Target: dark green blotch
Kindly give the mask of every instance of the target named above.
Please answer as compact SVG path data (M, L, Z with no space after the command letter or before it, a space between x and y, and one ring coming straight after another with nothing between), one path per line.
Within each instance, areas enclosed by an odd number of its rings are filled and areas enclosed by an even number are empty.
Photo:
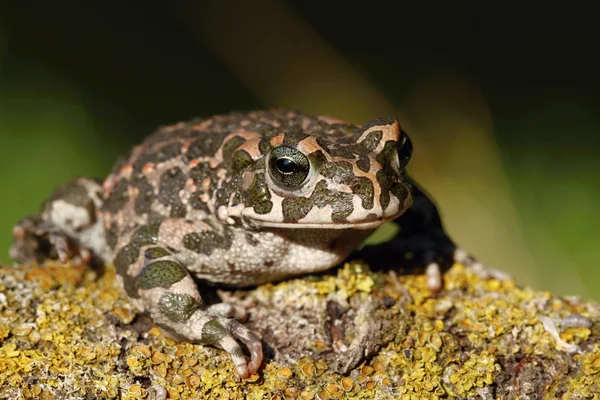
M390 179L390 175L394 175L397 173L390 167L397 156L397 141L386 141L384 148L376 157L376 160L382 165L382 169L377 172L376 178L381 188L380 202L382 207L384 209L389 205L390 199L390 192L396 183ZM399 188L395 190L400 196Z
M186 208L179 196L179 192L184 188L187 177L183 171L178 167L174 167L163 173L159 186L159 192L157 198L160 203L166 206L171 206L170 215L173 218L182 218L186 216Z
M128 200L128 183L127 179L121 179L112 189L108 197L104 202L102 209L112 214L115 214L123 208Z
M137 259L139 255L139 249L136 245L128 244L121 248L114 259L114 263L118 274L122 276L127 275L127 268L134 263Z
M307 126L305 129L306 132L309 132L314 134L328 130L328 124L315 118L310 118Z
M186 177L182 170L177 166L166 171L162 174L159 186L159 192L157 197L160 203L166 206L176 204L181 202L179 195L179 191L183 189L185 185Z
M114 249L117 244L118 241L117 228L115 224L112 224L110 228L105 231L106 240L108 245L111 249Z
M218 321L213 320L205 323L202 329L202 342L206 344L215 344L219 342L223 338L230 334L228 330L221 325Z
M259 214L266 214L270 212L272 208L271 196L266 181L264 173L258 173L254 178L253 182L245 193L246 204L253 207L254 211Z
M234 151L245 142L245 138L238 136L234 136L234 137L228 140L223 146L223 158L224 160L228 160L231 158Z
M186 217L187 213L187 209L183 203L179 202L180 203L174 204L172 206L169 214L171 218L182 218Z
M185 248L201 254L210 255L216 249L223 249L227 250L231 247L233 240L232 234L230 230L225 230L224 234L222 235L215 231L195 232L186 234L183 241Z
M232 161L233 169L238 171L252 164L253 161L252 158L248 152L244 150L238 150L240 151L236 151L233 155Z
M297 197L299 198L287 198L283 199L282 204L282 211L284 219L284 222L295 222L304 217L308 214L313 205L313 201L309 198Z
M378 170L376 176L376 178L380 186L381 190L380 199L380 203L383 210L389 205L390 199L390 191L392 187L393 183L387 175L386 170Z
M192 142L184 156L185 160L188 162L192 160L204 157L210 157L216 154L222 143L227 134L228 133L214 133L205 133L199 134L201 138Z
M335 162L325 162L322 166L320 171L323 176L330 179L337 179L342 180L353 176L352 167L352 163L345 161L339 161Z
M365 209L369 209L373 208L374 204L374 189L373 184L369 178L363 177L356 177L351 180L350 186L353 193L357 195L361 198L362 206Z
M128 267L134 263L139 258L139 247L132 244L128 244L121 248L114 260L114 264L117 272L123 279L125 292L131 297L135 298L139 297L134 282L134 278L128 274Z
M360 155L359 159L356 163L357 167L362 171L364 172L368 172L370 169L370 158L365 155Z
M399 199L401 206L404 206L404 204L406 200L409 195L409 192L407 186L401 183L397 183L392 186L391 191L392 194Z
M189 174L195 184L199 186L204 178L210 178L211 181L214 181L217 177L217 173L206 164L204 163L200 163L190 170Z
M211 168L208 164L204 163L200 163L189 171L189 177L193 180L195 184L199 189L190 197L189 203L192 208L202 210L209 211L206 203L200 200L200 196L204 193L201 188L202 188L202 179L209 178L211 182L211 186L215 186L214 185L217 179L217 176L215 170Z
M361 126L361 132L364 132L370 128L375 126L384 125L391 125L395 123L397 121L392 117L381 117L367 122Z
M201 200L200 197L200 192L195 192L191 197L189 201L190 206L194 209L199 210L209 211L207 203Z
M151 226L145 225L140 227L136 230L132 236L130 243L136 245L140 247L146 245L155 244L157 240L158 229L160 225L160 221L156 221L153 223L149 225Z
M261 139L259 143L259 150L261 154L265 155L269 153L271 149L270 138L266 137L265 137Z
M284 135L283 145L294 147L301 141L308 137L309 137L309 135L299 130L291 130L293 131L286 132Z
M317 207L322 208L328 205L332 205L333 209L332 216L332 221L337 222L345 222L347 217L351 214L354 208L352 202L352 195L346 193L330 190L328 189L325 181L319 181L317 184L310 198L311 198Z
M383 168L390 165L397 155L397 142L391 140L386 142L384 147L382 151L376 156L376 160L380 163Z
M136 281L135 285L137 289L150 289L158 287L167 288L179 281L188 275L187 269L178 262L167 260L159 260L151 263L142 269L142 270L135 279Z
M56 189L53 194L49 197L46 203L50 203L56 200L62 200L66 202L75 206L80 206L85 207L87 203L91 201L87 188L81 185L76 182L70 182Z
M345 145L345 148L349 146L358 149L358 144L356 143L356 139L353 137L346 136L343 136L339 137L335 140L336 144L340 145ZM365 151L361 148L360 149L361 151Z
M230 194L228 190L228 188L224 187L219 189L216 192L215 201L216 199L217 206L226 204L229 202L229 198Z
M163 215L155 212L151 212L148 216L147 224L147 232L151 237L154 243L156 243L159 230L161 225L165 218Z
M325 180L321 180L316 184L312 194L309 198L287 198L282 201L282 209L285 222L294 222L306 216L314 206L319 208L323 208L330 204L333 207L332 220L336 222L345 222L347 216L351 214L353 210L352 198L351 194L330 190L327 188L327 184Z
M324 154L321 150L311 153L308 157L310 161L311 165L316 171L320 172L323 168L323 167L327 162L327 160Z
M169 255L170 253L165 249L161 247L151 247L153 248L146 249L144 255L147 260L151 260L161 258Z
M193 313L195 311L200 308L200 304L193 298L187 294L165 293L159 298L158 306L162 313L173 322L178 323L186 321Z
M155 152L155 157L154 162L159 163L178 157L181 153L181 143L175 142L166 145L162 147Z
M275 129L271 124L263 122L264 121L254 121L244 126L244 129L248 131L255 132L261 135L261 136L265 136L269 134L275 130Z
M189 177L193 179L194 182L198 185L200 185L201 181L208 177L213 183L217 178L216 171L210 167L207 163L200 163L189 171Z
M352 213L353 209L353 208L352 204L348 204L347 202L343 202L340 207L337 208L332 214L332 221L335 222L342 223L347 222L347 217Z
M335 146L329 146L329 152L332 156L337 157L341 157L349 159L354 159L354 155L363 152L358 150L358 145L354 144L340 146L338 142Z
M360 143L368 152L372 152L378 145L381 140L383 134L382 130L375 130L377 131L370 132L365 139L361 142Z
M158 149L159 144L155 139L154 143L148 145L143 151L133 164L134 172L140 172L146 163L160 163L179 156L181 153L181 143L177 142L166 145Z
M158 225L156 225L154 230L147 226L143 226L137 229L132 236L130 242L120 249L114 260L114 264L118 274L124 279L124 289L129 296L134 298L139 297L134 282L134 278L129 275L127 271L129 266L136 262L139 256L140 250L143 246L154 244L156 240Z
M95 203L93 201L91 196L92 192L76 180L67 183L61 186L52 193L43 204L43 208L47 211L51 209L55 201L61 200L78 208L83 208L87 212L89 219L87 226L94 224L97 220ZM85 229L85 227L83 226L77 229ZM101 192L98 197L102 198Z
M132 185L138 189L138 194L136 197L134 206L137 214L142 214L150 212L151 206L154 200L155 196L154 191L154 187L150 184L148 182L145 176L140 175L133 180Z
M140 248L146 245L150 245L155 243L156 239L155 237L147 226L142 226L132 236L131 241L120 250L115 258L114 263L118 273L123 276L127 275L127 268L135 262L138 258Z

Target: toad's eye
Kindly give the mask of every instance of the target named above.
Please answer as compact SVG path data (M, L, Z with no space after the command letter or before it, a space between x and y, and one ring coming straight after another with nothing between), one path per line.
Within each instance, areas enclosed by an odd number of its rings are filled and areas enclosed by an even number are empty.
M410 139L407 134L403 131L401 131L401 135L398 144L398 162L400 170L404 170L411 158L413 149L412 143Z
M306 181L310 171L310 163L307 157L297 149L285 146L281 146L273 149L269 156L268 169L271 177L275 183L285 188L292 189L299 187Z

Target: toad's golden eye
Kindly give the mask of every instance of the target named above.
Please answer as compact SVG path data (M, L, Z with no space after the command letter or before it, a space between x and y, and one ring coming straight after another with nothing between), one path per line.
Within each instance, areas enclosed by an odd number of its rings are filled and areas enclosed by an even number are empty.
M401 131L401 135L398 142L398 165L401 172L406 167L410 160L412 156L413 147L410 139L407 134L403 131Z
M291 147L283 146L272 149L269 155L268 169L271 177L275 183L284 188L293 189L300 187L306 180L310 172L310 163L307 157L300 151Z

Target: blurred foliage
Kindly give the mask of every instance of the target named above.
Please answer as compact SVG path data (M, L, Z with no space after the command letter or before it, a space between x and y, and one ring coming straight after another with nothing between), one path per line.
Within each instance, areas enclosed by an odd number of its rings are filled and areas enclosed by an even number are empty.
M138 6L97 2L0 2L0 175L4 188L0 220L0 259L6 260L11 228L21 216L34 212L47 194L60 183L78 175L105 176L116 158L158 126L201 115L264 107L291 107L308 112L335 115L357 123L379 116L396 115L414 139L416 148L410 171L437 199L448 229L459 243L487 263L514 274L520 282L564 294L576 294L600 299L600 229L600 198L598 145L600 86L596 76L600 66L593 50L600 29L593 19L593 12L578 8L526 5L514 9L486 3L399 4L343 6L306 1L186 1Z

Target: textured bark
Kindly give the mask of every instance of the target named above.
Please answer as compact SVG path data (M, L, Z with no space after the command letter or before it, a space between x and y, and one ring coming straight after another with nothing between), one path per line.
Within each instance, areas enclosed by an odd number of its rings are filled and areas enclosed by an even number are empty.
M445 276L445 289L434 298L427 289L424 275L415 274L399 276L390 271L372 272L365 264L351 263L325 274L266 285L246 291L213 290L212 294L247 311L247 325L262 335L267 359L260 373L245 381L238 380L227 353L210 347L174 342L161 336L150 320L138 314L115 284L113 268L100 271L87 267L48 265L0 266L0 398L246 398L254 399L403 398L474 398L493 399L580 398L599 399L600 387L600 307L594 303L520 288L512 281L483 280L456 264Z

